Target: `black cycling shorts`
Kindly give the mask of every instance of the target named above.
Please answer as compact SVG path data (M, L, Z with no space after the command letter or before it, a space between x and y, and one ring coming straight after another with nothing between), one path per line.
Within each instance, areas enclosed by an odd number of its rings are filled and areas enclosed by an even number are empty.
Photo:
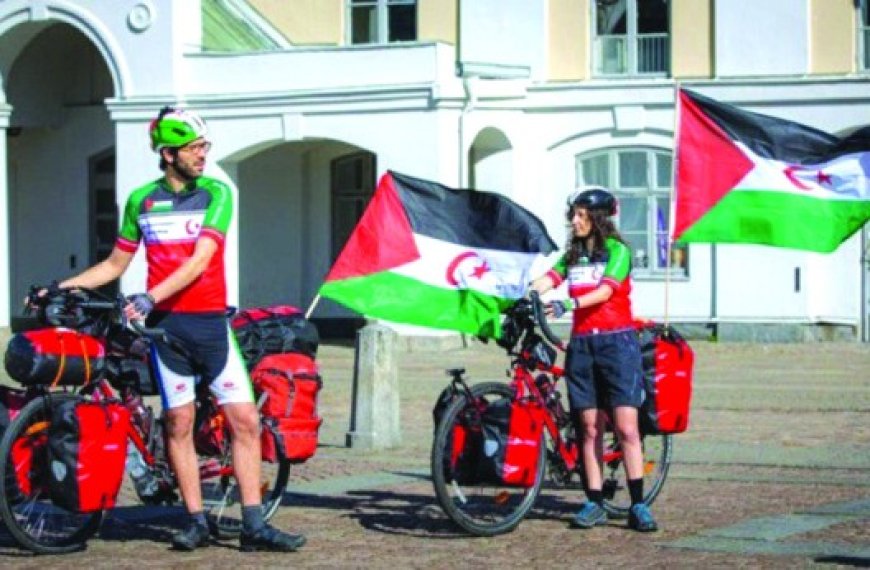
M612 408L620 406L640 407L644 399L641 353L637 332L632 329L625 330L573 336L568 345L565 370L569 393L569 399L572 410L578 411L595 408Z
M204 313L153 313L148 320L147 326L161 328L184 347L188 355L182 355L164 342L153 343L152 358L164 409L170 409L184 405L194 400L196 395L196 385L200 382L206 382L220 405L241 402L254 402L254 395L249 376L234 335L224 314Z

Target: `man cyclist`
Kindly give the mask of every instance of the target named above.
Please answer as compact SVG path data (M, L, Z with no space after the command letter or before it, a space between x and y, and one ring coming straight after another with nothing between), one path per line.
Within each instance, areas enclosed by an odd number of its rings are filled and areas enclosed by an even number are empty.
M209 544L209 528L203 511L200 481L192 431L195 414L195 376L200 375L220 404L231 428L233 468L239 484L242 501L243 526L240 540L242 550L294 551L306 542L302 535L284 533L268 525L263 519L260 488L261 458L259 434L260 425L250 380L226 316L226 289L224 263L224 241L233 210L230 189L219 181L202 175L210 146L204 121L192 112L165 107L149 125L152 149L159 154L159 166L165 175L133 191L128 200L116 245L108 258L59 285L64 288L96 288L121 276L131 263L140 241L144 241L148 270L147 291L130 296L124 313L134 320L148 319L148 325L163 328L186 349L190 356L185 358L161 342L155 343L154 358L163 407L167 412L168 451L189 516L186 526L171 538L175 549L190 550Z

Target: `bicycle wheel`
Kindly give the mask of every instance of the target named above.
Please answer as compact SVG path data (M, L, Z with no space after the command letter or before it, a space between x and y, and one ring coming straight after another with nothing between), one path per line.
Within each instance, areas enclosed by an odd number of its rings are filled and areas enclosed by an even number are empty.
M47 442L52 406L80 397L72 394L53 394L48 397L39 397L28 403L10 424L0 440L0 479L3 483L3 491L0 495L0 515L9 532L22 547L41 554L62 554L82 549L87 541L98 529L103 516L102 512L80 514L68 511L54 505L49 497L45 475L48 469Z
M231 446L227 444L225 452L215 457L199 457L203 507L213 532L220 538L234 538L240 534L242 518L242 501L238 483L234 475L221 474L221 472L232 472L232 457ZM290 461L280 454L276 463L261 462L261 488L263 516L266 521L270 520L280 506L289 476Z
M631 504L622 456L617 436L612 430L608 430L605 436L604 454L605 458L603 477L604 507L608 514L617 518L625 518L628 514ZM660 492L665 482L671 461L673 440L671 435L647 435L642 437L644 485L644 502L648 505L652 504ZM613 458L608 460L609 455Z
M468 532L480 536L493 536L511 531L518 525L535 503L541 488L545 464L545 446L541 444L535 483L529 488L507 486L479 480L450 467L454 456L453 449L455 428L460 427L465 430L480 430L480 409L474 406L463 396L457 396L444 413L435 432L431 457L432 480L437 499L445 513L459 526ZM508 385L497 383L485 383L472 386L471 391L476 400L487 405L511 399L513 392Z

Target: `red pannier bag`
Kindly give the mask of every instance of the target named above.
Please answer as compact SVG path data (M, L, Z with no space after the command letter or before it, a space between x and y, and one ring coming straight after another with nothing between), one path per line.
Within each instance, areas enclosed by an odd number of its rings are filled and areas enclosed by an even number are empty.
M77 400L67 400L54 407L48 434L48 484L50 496L54 504L73 512L84 513L113 508L122 482L125 466L128 435L131 429L129 411L118 402L88 402Z
M102 374L105 367L105 347L98 339L71 329L59 327L33 330L15 334L9 342L5 356L5 368L10 377L25 385L78 386L87 384Z
M0 438L12 421L20 412L23 407L28 403L29 399L25 390L0 385Z
M538 402L521 397L514 400L510 407L510 420L508 426L507 439L501 471L502 482L507 485L525 487L532 487L535 483L540 455L541 438L544 422L544 411Z
M539 468L540 453L545 411L537 402L524 397L512 399L502 399L489 404L479 417L480 421L462 421L453 427L449 465L445 465L449 481L454 479L461 484L475 484L479 483L529 488L534 485ZM467 417L476 417L474 413Z
M194 445L198 454L209 457L221 457L226 453L230 445L228 434L229 427L226 417L221 409L211 410L209 417L202 419L194 435Z
M10 457L13 464L18 491L24 497L28 497L35 493L45 492L44 478L48 464L47 457L47 448L48 432L44 429L26 433L19 437L12 445Z
M31 431L17 438L12 444L10 458L14 470L18 491L25 496L29 496L32 492L40 490L40 485L33 480L35 475L42 472L45 464L45 455L47 436L47 430ZM26 391L5 386L0 386L0 437L30 400Z
M265 356L252 371L252 382L260 404L260 410L270 430L262 432L261 443L263 460L273 462L277 460L277 454L281 453L292 462L303 462L315 454L318 440L318 431L323 419L317 415L317 395L323 385L315 362L304 354L284 353Z
M694 354L686 340L673 328L657 324L644 324L639 330L643 368L643 379L646 396L639 413L639 426L642 433L647 435L674 434L685 432L688 427L691 397Z

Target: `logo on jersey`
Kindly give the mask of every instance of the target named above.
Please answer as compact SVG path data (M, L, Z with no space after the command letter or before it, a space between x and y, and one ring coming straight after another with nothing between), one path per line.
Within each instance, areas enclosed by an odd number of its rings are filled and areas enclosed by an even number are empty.
M185 225L185 229L189 235L198 235L201 225L199 222L193 219L189 219Z
M170 200L154 200L149 198L145 200L145 210L148 212L158 212L171 211L174 203Z
M569 270L569 281L571 286L597 286L601 279L605 268L605 264L596 262L589 265L582 265L572 266Z
M156 215L149 213L141 214L138 219L139 225L145 239L146 244L177 242L193 242L198 235L204 218L204 211L197 211L193 212L169 212Z

